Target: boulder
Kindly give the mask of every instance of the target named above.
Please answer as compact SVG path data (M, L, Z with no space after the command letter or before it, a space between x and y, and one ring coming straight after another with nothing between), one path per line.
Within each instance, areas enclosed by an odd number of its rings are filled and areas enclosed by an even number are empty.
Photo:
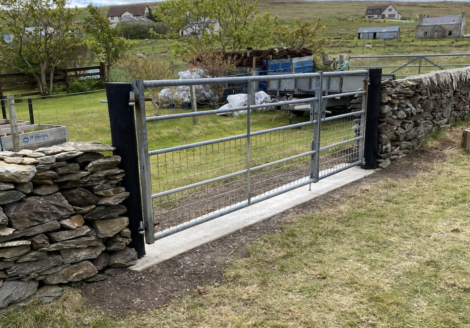
M21 157L6 157L4 160L5 163L12 164L22 164L23 162L23 158Z
M129 192L125 192L111 196L105 197L100 198L98 205L116 205L121 204L124 200L128 198L130 194Z
M117 251L112 254L109 263L109 267L114 268L120 268L127 267L131 266L135 264L137 260L137 254L135 250L131 248L126 248L123 250Z
M75 206L79 206L82 207L92 205L94 205L101 199L89 191L83 188L76 188L70 190L62 191L62 195L67 199L69 203Z
M36 174L33 178L35 180L55 180L59 178L59 176L55 171L49 170L50 171L38 172Z
M68 217L74 213L73 207L70 205L61 193L57 193L52 195L39 197L35 196L26 198L19 202L8 204L5 208L6 215L9 217L11 226L16 229L21 230L34 226L52 221L63 219Z
M24 183L16 184L15 189L25 194L28 194L32 192L33 190L33 183L31 182L28 182Z
M0 191L10 190L15 188L14 184L10 183L4 183L0 182Z
M71 266L65 269L61 272L61 274L67 282L68 281L80 281L91 277L97 274L98 272L91 262L87 261L84 261L77 264Z
M84 214L88 213L93 210L93 209L97 207L94 205L89 205L91 206L80 207L74 206L74 209L76 214Z
M59 265L63 263L63 258L59 255L53 255L37 261L20 263L15 264L12 268L7 269L7 273L11 276L20 276L24 277L32 274L52 268Z
M0 205L4 205L19 201L19 200L23 199L26 195L18 191L14 190L11 190L7 191L0 191Z
M88 260L95 259L106 249L104 245L99 246L76 249L65 249L60 251L61 254L65 263L69 264L72 263L80 262L84 260Z
M87 236L89 236L92 231L88 226L82 226L78 228L73 230L68 230L51 233L48 234L49 239L50 241L55 243L80 237Z
M125 238L131 238L131 231L127 228L126 228L121 231L120 232L120 236L124 237Z
M86 214L85 214L84 218L90 220L99 220L117 217L122 214L126 213L127 210L125 206L121 205L113 205L109 206L98 206L90 212Z
M121 157L119 156L108 156L110 157L105 157L94 161L87 165L86 170L90 172L94 172L104 170L115 168L117 166L118 166L121 161Z
M15 262L11 261L0 261L0 270L8 269L9 268L15 265Z
M84 220L82 215L74 215L68 219L60 221L59 222L62 228L66 229L73 230L84 225Z
M52 302L63 295L64 289L58 286L52 285L48 286L45 286L37 290L34 294L22 301L17 304L19 306L24 306L32 304L38 302L44 304L48 304Z
M24 159L23 157L22 164L28 165L32 165L37 164L39 163L37 159L33 158L31 158L25 157Z
M60 153L64 151L63 148L56 146L53 146L49 147L44 147L36 149L36 152L41 152L45 154L47 156L54 155Z
M129 223L129 219L126 217L117 217L119 218L112 219L98 220L93 222L93 226L95 230L96 235L101 238L107 238L112 237L119 233L122 230L127 227Z
M98 271L100 271L107 267L109 263L111 255L110 254L106 252L102 252L98 257L93 260L92 259L92 264L96 267Z
M58 191L59 191L59 187L55 184L51 184L53 185L41 185L34 189L33 192L36 195L40 196L44 196L52 194Z
M4 308L11 304L13 304L23 300L27 298L35 293L38 287L38 281L5 281L0 288L0 308Z

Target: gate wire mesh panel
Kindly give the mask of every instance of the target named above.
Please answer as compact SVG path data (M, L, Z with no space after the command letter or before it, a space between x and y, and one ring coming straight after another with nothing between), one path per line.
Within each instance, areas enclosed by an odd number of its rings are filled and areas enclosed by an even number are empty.
M327 120L322 120L321 126L320 151L320 173L319 178L329 175L359 161L359 141L355 140L350 140L359 136L360 132L360 114L353 114L350 116L334 119L334 117Z

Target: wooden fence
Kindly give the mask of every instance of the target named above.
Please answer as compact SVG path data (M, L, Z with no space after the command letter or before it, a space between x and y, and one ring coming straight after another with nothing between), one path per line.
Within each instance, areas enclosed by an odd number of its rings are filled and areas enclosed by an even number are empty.
M94 66L75 68L59 69L55 71L53 78L53 84L56 86L65 86L68 91L69 84L73 79L77 79L83 77L95 77L99 76L101 80L105 81L106 74L105 69L105 65L102 61L99 66ZM30 90L38 90L37 80L31 74L21 73L12 73L10 74L0 74L0 99L5 98L5 93L13 91ZM21 93L20 96L40 95L40 91L35 91L33 92ZM88 72L92 70L99 70L96 72ZM45 79L50 82L50 76Z

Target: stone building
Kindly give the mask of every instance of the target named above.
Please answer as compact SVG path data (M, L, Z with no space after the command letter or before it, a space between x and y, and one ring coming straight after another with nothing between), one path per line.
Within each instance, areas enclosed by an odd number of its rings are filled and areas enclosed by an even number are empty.
M420 17L416 30L416 39L430 39L453 38L457 38L462 37L465 33L466 22L465 15L465 11L460 15L449 15L434 17Z

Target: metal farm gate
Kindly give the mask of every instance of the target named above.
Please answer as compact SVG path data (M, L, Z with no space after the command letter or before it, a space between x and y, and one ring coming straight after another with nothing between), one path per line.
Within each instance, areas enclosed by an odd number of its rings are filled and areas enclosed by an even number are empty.
M145 240L149 245L155 240L262 201L299 187L311 184L339 172L363 163L368 70L361 71L316 73L181 80L149 81L135 80L133 87L135 108L144 222ZM146 116L146 89L169 87L184 87L200 85L230 85L247 83L247 106L217 110L191 111L159 116ZM236 113L245 113L234 118L244 125L245 133L211 140L201 137L201 142L180 145L162 149L148 149L149 140L169 126L168 120L180 121L185 119L210 115ZM288 105L308 111L309 119L305 122L265 129L257 123L257 111ZM274 103L254 104L254 84L262 80L278 86L277 94L282 93L284 85L303 86L302 92L309 95L303 99L286 100ZM325 114L328 101L362 94L362 110L328 117ZM342 77L356 76L358 80L357 91L331 94L332 85L341 91ZM172 127L181 127L179 122Z

